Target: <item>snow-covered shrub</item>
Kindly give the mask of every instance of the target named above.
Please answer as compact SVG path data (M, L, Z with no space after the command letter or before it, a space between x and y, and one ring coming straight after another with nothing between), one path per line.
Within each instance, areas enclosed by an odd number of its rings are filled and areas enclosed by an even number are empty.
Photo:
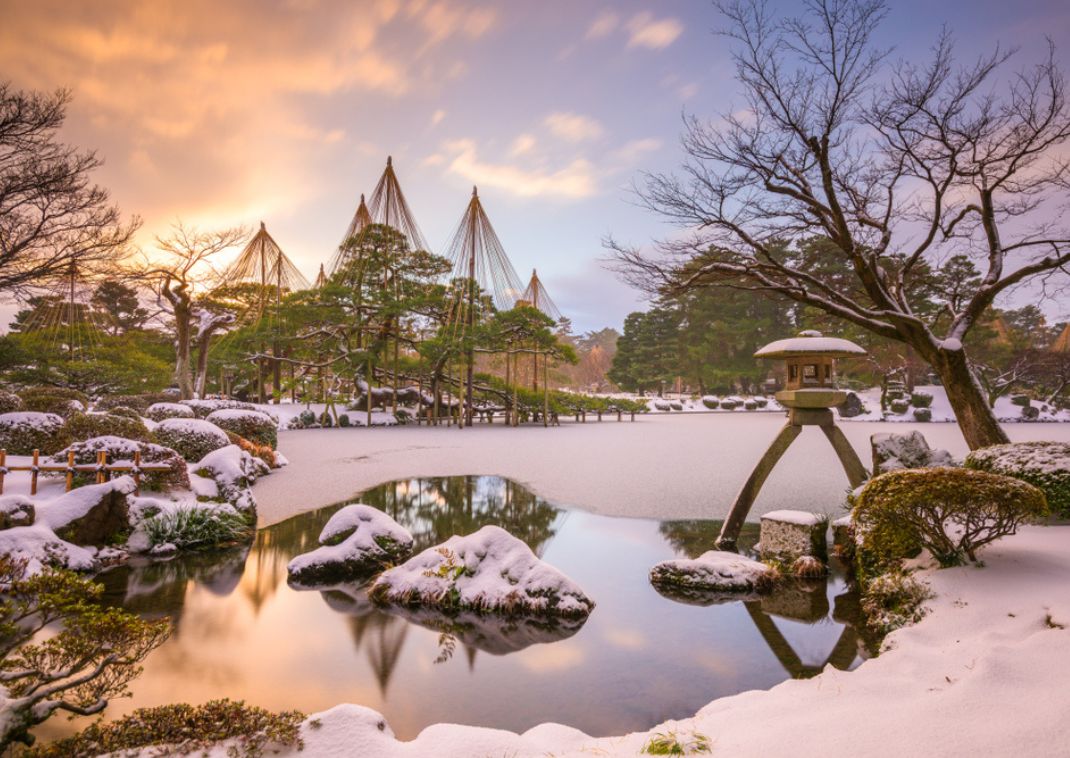
M183 505L148 518L142 523L152 546L170 544L179 549L198 549L218 546L251 538L254 532L246 517L227 507L206 507Z
M683 411L683 404L679 401L670 401L669 405L670 405L671 410L679 411Z
M385 567L399 563L411 554L413 542L412 535L379 509L358 503L345 506L331 516L318 538L321 547L296 557L288 564L288 574L297 583L321 585L341 583L367 577Z
M233 432L227 431L226 434L231 444L236 445L246 452L260 459L270 467L277 468L276 455L274 451L271 447L264 445L259 445L251 441L244 438Z
M1021 522L1047 515L1048 508L1044 493L1036 487L1014 478L971 469L955 468L898 469L872 479L853 497L852 519L860 539L858 558L864 562L862 576L878 573L925 547L943 566L960 564L965 559L977 562L977 550L1004 536L1015 533Z
M9 413L24 410L25 406L23 400L16 394L4 390L0 390L0 414L5 413Z
M79 391L55 387L32 387L19 393L23 401L25 410L46 413L50 413L66 417L78 412L84 412L89 403L88 397Z
M770 566L738 554L726 551L710 550L694 559L672 559L657 564L650 570L649 581L656 587L669 589L674 593L723 593L728 594L765 592L771 590L779 578L778 572Z
M125 406L116 406L108 409L106 412L107 415L123 417L136 420L140 422L142 418L141 414L135 409Z
M146 409L145 416L155 421L159 422L171 418L194 418L196 415L193 409L187 405L173 402L158 402L151 405Z
M499 527L488 525L467 536L454 536L441 545L425 550L401 565L383 572L376 580L370 591L372 599L379 603L409 606L427 606L450 612L465 611L502 613L506 615L587 616L595 605L577 585L562 573L539 559L526 544Z
M744 401L743 407L747 410L755 410L759 407L757 402L754 398L749 398Z
M742 404L742 400L737 397L733 396L731 397L723 398L720 402L720 408L727 410L733 410Z
M930 422L932 419L932 412L930 408L926 407L921 407L917 408L914 408L912 414L916 422Z
M1034 441L992 446L973 451L966 458L964 465L968 468L1009 476L1029 483L1041 489L1046 495L1048 504L1052 512L1064 518L1070 518L1070 443Z
M149 406L155 403L173 400L173 396L166 392L151 392L147 393L120 395L107 395L94 403L94 410L101 411L107 411L117 407L123 406L131 408L143 414Z
M908 400L904 398L898 398L891 400L889 407L892 413L898 415L903 415L909 410L910 404Z
M766 408L768 405L768 399L764 397L756 397L752 399L758 408Z
M152 490L187 489L190 484L187 467L184 460L176 451L158 444L115 436L99 436L82 441L75 442L65 449L55 454L52 459L55 463L66 463L68 452L74 451L76 465L87 465L96 463L98 452L106 452L108 463L132 464L135 452L140 452L142 464L164 464L169 467L166 471L143 472L142 488ZM79 472L75 477L88 483L93 477L93 473Z
M347 413L339 414L339 427L348 428L352 425L349 415Z
M1040 409L1032 405L1022 406L1020 413L1021 418L1026 421L1034 421L1038 419L1040 414Z
M66 433L69 440L74 441L84 440L97 437L110 436L120 437L133 440L148 441L152 440L152 435L140 418L134 419L108 414L94 414L76 413L66 420Z
M867 621L867 625L879 634L886 634L899 628L920 621L926 613L924 602L933 596L928 587L909 574L901 571L893 571L876 577L868 582L862 595L861 605Z
M720 399L715 396L704 396L701 401L704 406L708 409L717 409L720 404Z
M188 399L179 401L180 404L185 405L191 408L199 418L205 418L214 411L226 409L249 410L258 410L254 404L242 401L227 399Z
M333 425L333 418L329 412L325 410L318 418L318 423L324 428L331 428Z
M1031 400L1029 396L1022 394L1010 396L1010 403L1017 406L1027 407L1031 404Z
M929 408L933 401L933 394L917 391L911 394L910 401L915 408Z
M217 426L205 420L195 419L172 418L160 422L154 431L158 442L177 451L187 461L198 461L211 452L231 444L225 432Z
M262 412L238 409L222 409L213 412L207 416L205 420L216 425L225 431L233 432L248 440L260 445L270 446L273 450L277 445L278 422Z
M34 449L38 449L43 454L51 454L64 447L67 443L64 420L61 416L55 414L31 411L16 412L0 414L0 449L5 449L9 454L20 455L31 455Z
M655 400L654 405L655 409L659 411L671 411L671 405L668 401L662 400Z

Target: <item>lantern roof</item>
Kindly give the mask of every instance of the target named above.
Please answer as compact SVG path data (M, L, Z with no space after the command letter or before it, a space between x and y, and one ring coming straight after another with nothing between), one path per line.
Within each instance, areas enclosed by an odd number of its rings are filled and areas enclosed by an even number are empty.
M841 358L865 355L866 351L861 347L846 339L823 336L820 332L813 330L807 330L802 332L796 337L774 341L754 353L755 357L772 359L804 356L809 355Z

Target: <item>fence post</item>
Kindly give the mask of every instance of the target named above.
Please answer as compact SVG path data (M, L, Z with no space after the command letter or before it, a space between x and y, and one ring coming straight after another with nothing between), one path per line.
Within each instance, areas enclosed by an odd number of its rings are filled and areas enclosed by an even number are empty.
M69 449L67 457L66 488L65 489L69 492L73 487L74 468L75 460L75 452Z
M0 494L3 493L4 478L6 474L6 449L0 449Z
M36 495L37 490L38 478L39 450L34 448L32 456L31 481L31 495Z
M132 471L135 484L134 494L136 498L140 496L141 472L140 468L141 458L140 450L135 450L133 458L133 471Z
M96 482L98 484L104 483L105 477L104 467L106 464L107 453L103 451L97 452L97 459Z

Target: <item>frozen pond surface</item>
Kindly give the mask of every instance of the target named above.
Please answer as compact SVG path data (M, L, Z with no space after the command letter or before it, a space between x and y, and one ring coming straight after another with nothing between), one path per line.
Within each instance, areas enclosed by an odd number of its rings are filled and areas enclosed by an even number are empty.
M715 697L771 686L787 678L813 675L829 663L844 669L857 667L867 651L852 625L857 605L838 575L758 600L705 606L679 602L656 593L646 578L651 565L674 556L694 556L708 549L720 524L614 518L561 508L498 476L399 480L364 494L361 500L391 514L415 535L418 550L493 522L526 541L541 557L573 578L598 604L584 625L551 629L502 625L490 618L439 619L428 628L370 605L357 585L325 591L297 591L286 583L286 565L293 556L312 548L323 524L338 506L315 510L261 530L251 550L186 556L172 561L117 569L102 576L110 600L147 615L170 615L176 624L173 637L150 656L129 700L115 701L106 714L111 718L138 707L230 697L274 709L321 710L345 701L378 709L403 740L436 722L456 722L522 731L547 720L567 724L597 736L647 729L666 719L688 717ZM74 727L56 718L48 729L66 732ZM756 538L753 527L745 533L744 545Z
M471 429L413 427L287 431L280 434L280 448L294 465L257 482L255 489L262 525L275 523L298 513L339 502L382 482L413 476L442 476L463 473L503 475L521 483L553 502L599 514L654 519L723 519L735 494L784 421L783 415L772 413L639 416L635 422L591 421L582 425L565 420L558 429L478 424ZM848 483L829 445L818 429L806 429L778 464L754 506L752 515L784 508L840 513ZM933 447L945 448L960 457L968 451L956 424L852 422L840 425L866 465L870 459L869 438L873 433L921 431ZM1046 439L1070 442L1070 423L1018 424L1005 425L1012 440Z

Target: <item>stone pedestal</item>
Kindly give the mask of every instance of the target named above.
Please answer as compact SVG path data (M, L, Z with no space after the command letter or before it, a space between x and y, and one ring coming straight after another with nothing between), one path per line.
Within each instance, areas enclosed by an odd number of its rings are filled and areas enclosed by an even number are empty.
M762 557L788 562L804 555L816 557L823 561L827 561L827 542L826 535L828 523L826 516L802 511L782 510L763 515L761 519L760 543Z

